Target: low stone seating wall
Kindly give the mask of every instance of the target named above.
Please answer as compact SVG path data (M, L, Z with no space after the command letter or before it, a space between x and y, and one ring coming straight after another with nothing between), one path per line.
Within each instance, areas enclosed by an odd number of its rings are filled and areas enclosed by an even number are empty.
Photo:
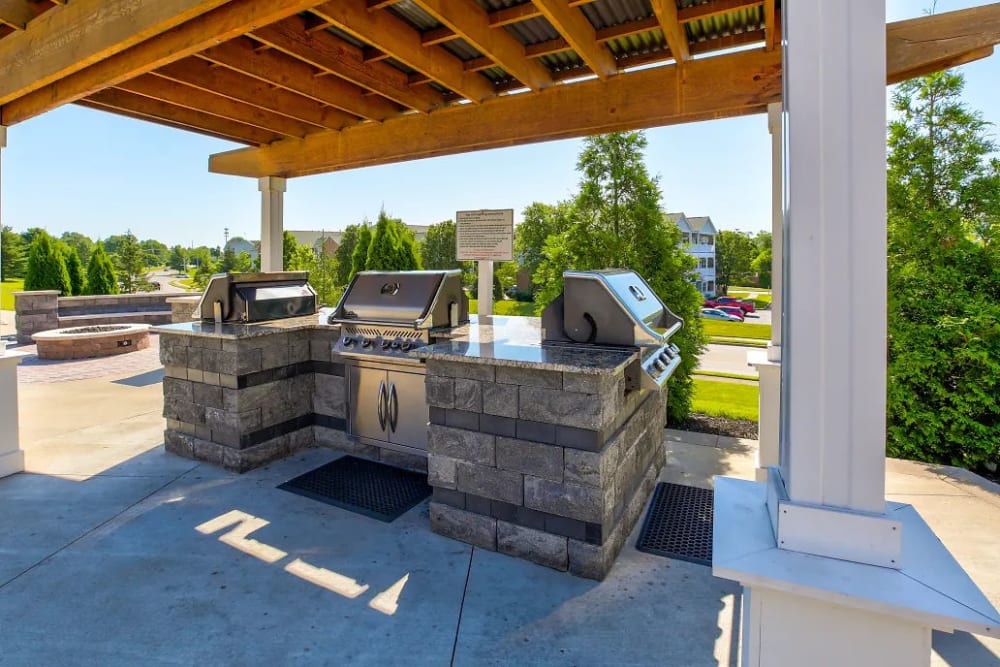
M31 344L33 334L60 328L120 324L169 324L172 320L171 305L166 301L177 294L160 293L67 297L60 297L58 291L15 292L15 312L18 343Z

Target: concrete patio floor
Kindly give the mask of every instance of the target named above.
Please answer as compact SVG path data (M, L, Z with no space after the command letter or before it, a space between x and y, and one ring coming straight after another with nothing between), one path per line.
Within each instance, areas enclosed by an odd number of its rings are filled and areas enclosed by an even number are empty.
M21 385L22 442L29 471L0 481L0 665L378 664L383 665L735 665L738 652L733 630L739 626L739 587L711 576L709 568L635 551L636 529L607 581L596 583L443 538L429 531L426 502L389 525L279 490L277 484L338 456L333 452L314 449L241 477L167 454L162 450L161 387L155 374ZM1000 603L1000 491L967 474L890 460L887 480L890 499L914 504L993 602ZM714 440L711 446L668 430L665 480L709 487L713 475L753 476L753 444ZM1000 665L1000 641L936 632L934 665Z

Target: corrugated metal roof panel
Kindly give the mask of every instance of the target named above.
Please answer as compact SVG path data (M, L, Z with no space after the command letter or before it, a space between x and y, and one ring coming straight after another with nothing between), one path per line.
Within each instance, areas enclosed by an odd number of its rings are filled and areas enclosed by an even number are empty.
M662 31L656 30L610 40L606 44L616 58L622 58L627 56L664 50L668 48Z
M456 39L442 43L441 46L463 61L471 60L482 56L483 54L462 39Z
M594 2L582 5L580 8L596 30L654 16L648 0L597 0Z
M479 5L486 11L493 11L526 4L530 4L531 0L476 0Z
M544 17L537 17L524 21L520 21L503 27L524 45L530 45L551 40L560 38L561 36L549 22Z
M388 11L403 19L420 32L425 32L432 29L440 27L442 24L434 17L426 12L411 0L403 0L393 4L388 7Z
M691 42L697 42L762 29L764 25L764 14L762 6L758 5L725 14L718 15L685 24Z
M332 34L342 40L356 47L361 48L368 46L367 44L355 38L349 34L335 27L327 27L326 31Z
M583 60L573 51L565 51L543 56L538 59L550 69L554 71L559 71L580 68L585 66Z

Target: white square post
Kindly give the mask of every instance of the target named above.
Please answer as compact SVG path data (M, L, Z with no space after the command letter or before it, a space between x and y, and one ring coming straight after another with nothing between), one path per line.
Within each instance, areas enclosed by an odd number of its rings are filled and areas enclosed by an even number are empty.
M6 352L6 341L0 341L0 394L3 398L0 402L0 478L23 471L24 467L24 455L19 445L17 385L17 365L26 354L17 352ZM7 144L7 127L0 125L0 159ZM2 179L0 179L0 201L2 201ZM0 213L0 225L4 219Z
M271 176L260 178L258 186L261 196L261 239L260 258L261 272L283 271L283 199L286 188L286 178Z

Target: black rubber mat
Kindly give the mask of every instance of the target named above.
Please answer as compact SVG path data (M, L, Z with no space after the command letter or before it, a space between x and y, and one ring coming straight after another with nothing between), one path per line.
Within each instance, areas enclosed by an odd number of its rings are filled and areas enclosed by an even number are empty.
M713 490L661 482L656 486L636 547L640 551L671 558L707 565L712 565Z
M350 456L345 456L282 484L278 488L386 522L391 522L431 495L432 489L427 483L426 475Z

